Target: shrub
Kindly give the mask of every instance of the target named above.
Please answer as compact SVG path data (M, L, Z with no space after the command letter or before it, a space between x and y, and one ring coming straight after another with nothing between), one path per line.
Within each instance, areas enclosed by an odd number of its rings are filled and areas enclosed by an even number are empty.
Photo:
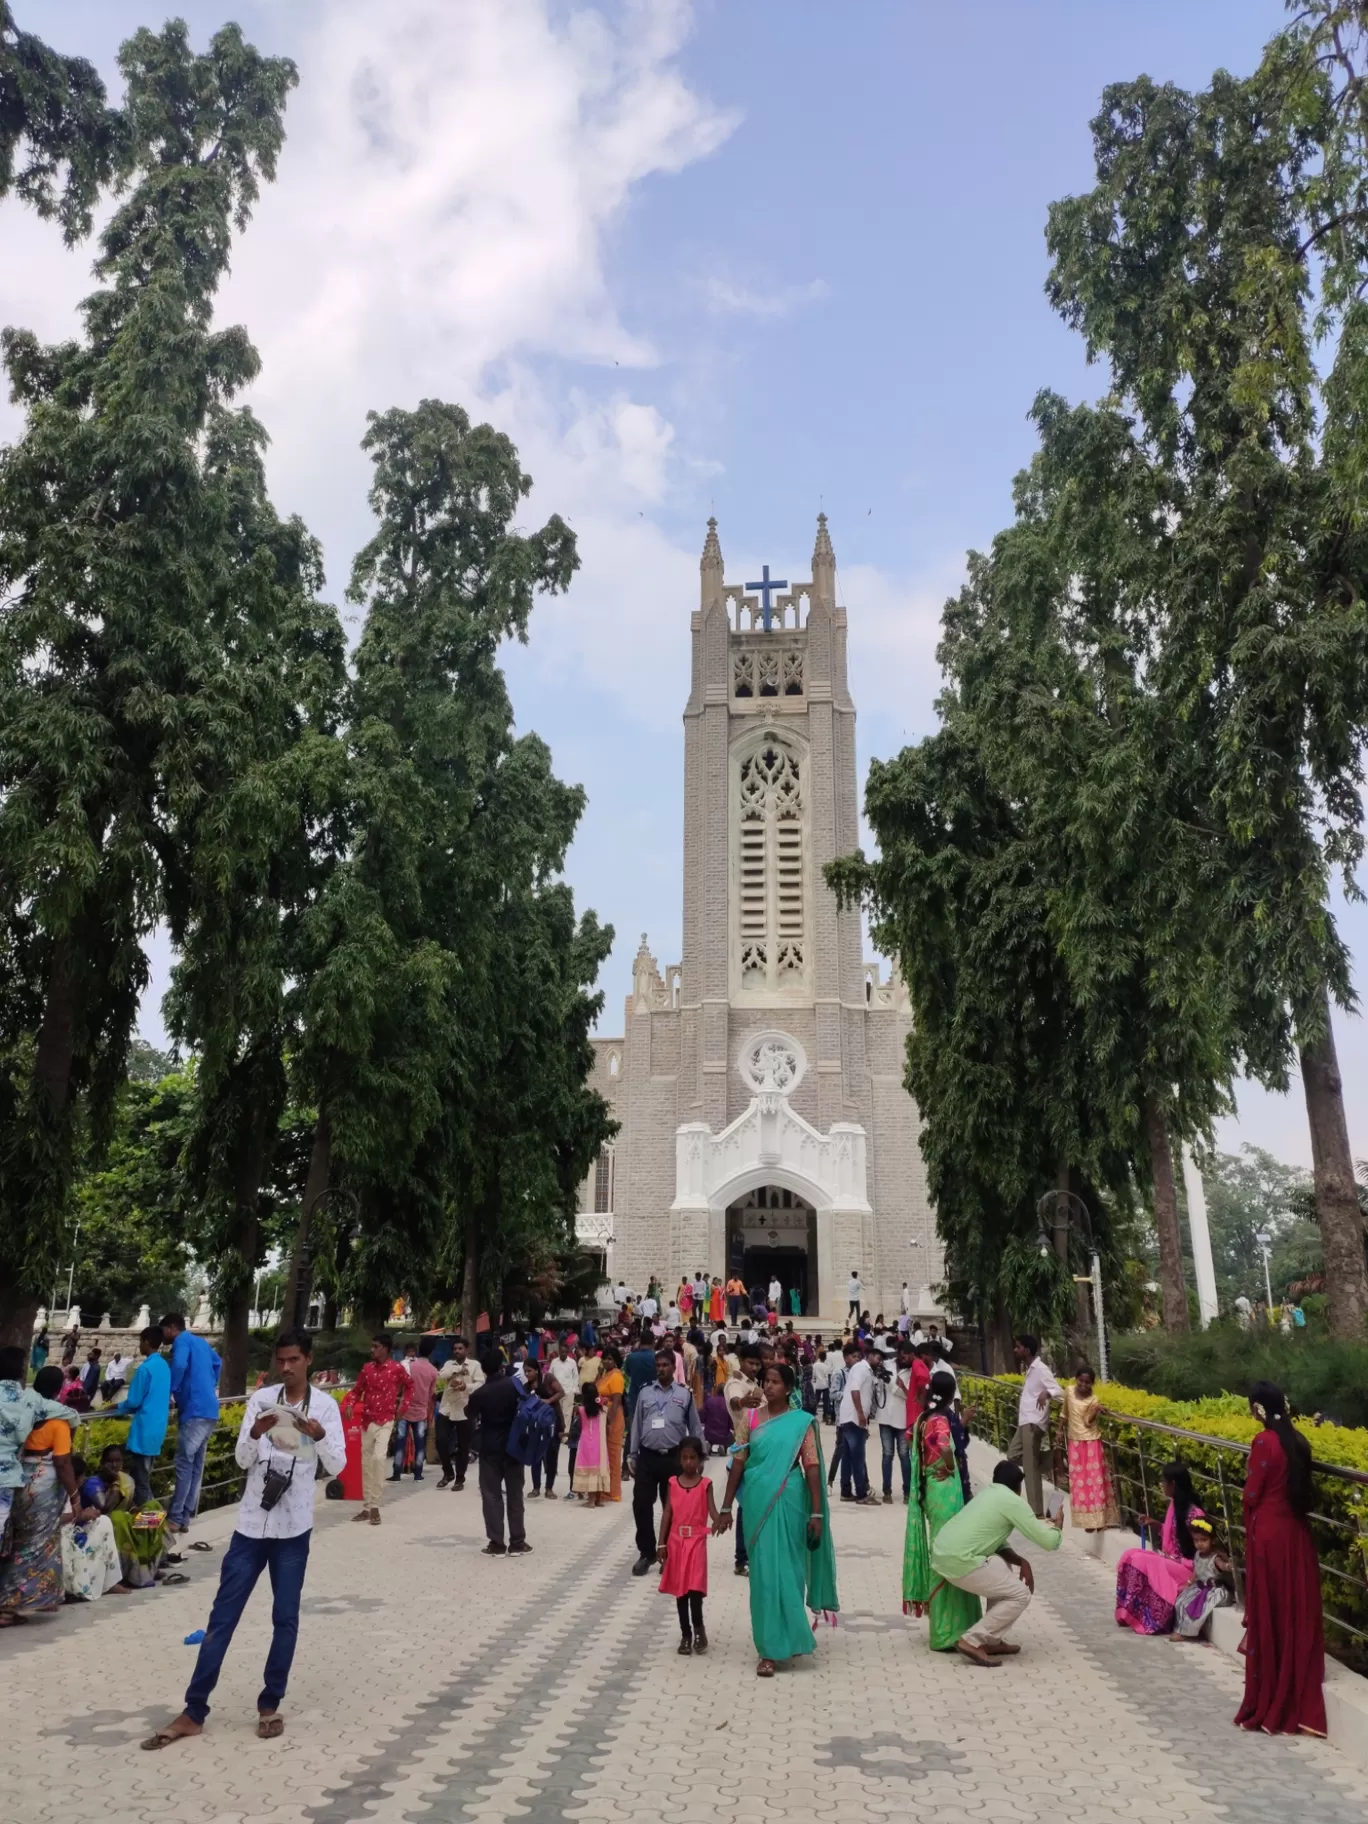
M1296 1411L1307 1414L1321 1413L1348 1427L1368 1425L1368 1344L1300 1334L1285 1337L1273 1330L1244 1331L1228 1323L1186 1336L1169 1336L1159 1331L1116 1337L1112 1343L1112 1380L1171 1400L1193 1401L1224 1394L1243 1396L1256 1380L1271 1380L1283 1388Z

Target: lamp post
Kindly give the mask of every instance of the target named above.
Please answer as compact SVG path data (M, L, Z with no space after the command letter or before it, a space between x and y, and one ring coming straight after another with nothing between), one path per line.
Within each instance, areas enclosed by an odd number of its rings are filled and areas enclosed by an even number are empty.
M1271 1286L1270 1264L1271 1252L1270 1248L1271 1234L1268 1230L1257 1231L1256 1237L1260 1246L1265 1278L1267 1309L1271 1312L1273 1305Z
M312 1222L320 1210L333 1201L340 1200L348 1206L354 1216L359 1215L359 1199L349 1188L333 1185L321 1191L303 1213L296 1247L297 1273L287 1291L290 1302L290 1322L299 1327L306 1327L312 1288L312 1259L313 1249L311 1235Z
M1109 1378L1109 1366L1100 1260L1088 1207L1085 1201L1074 1192L1056 1189L1046 1192L1039 1200L1037 1206L1039 1229L1037 1244L1041 1257L1048 1257L1054 1250L1047 1228L1046 1217L1061 1209L1068 1225L1077 1215L1081 1220L1090 1256L1090 1272L1086 1275L1072 1275L1076 1284L1090 1284L1092 1289L1097 1343L1097 1369L1103 1381Z

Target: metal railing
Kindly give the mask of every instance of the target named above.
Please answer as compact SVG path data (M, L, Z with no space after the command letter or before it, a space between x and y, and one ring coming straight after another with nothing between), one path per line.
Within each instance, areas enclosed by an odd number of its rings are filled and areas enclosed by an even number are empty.
M1163 1512L1162 1471L1169 1462L1182 1461L1191 1474L1200 1504L1213 1519L1219 1516L1234 1570L1237 1599L1243 1601L1244 1522L1243 1491L1250 1446L1102 1407L1103 1443L1123 1525L1139 1531L1142 1518ZM1358 1672L1368 1671L1368 1472L1313 1461L1315 1507L1308 1517L1317 1549L1327 1650ZM969 1428L1004 1453L1016 1428L1019 1384L959 1369L958 1378L966 1406L974 1408ZM1057 1415L1052 1415L1051 1447L1052 1479L1060 1489L1069 1490L1067 1455L1057 1450Z
M240 1498L246 1482L246 1472L236 1463L235 1448L244 1402L240 1397L224 1401L218 1425L209 1438L198 1511L203 1512L235 1502ZM153 1495L168 1506L174 1489L176 1434L174 1422L167 1435L162 1454L151 1467L149 1478ZM118 1442L126 1435L123 1424L111 1414L96 1411L81 1417L74 1430L73 1450L89 1460L92 1468L99 1449L91 1443L89 1427L107 1422L119 1425Z

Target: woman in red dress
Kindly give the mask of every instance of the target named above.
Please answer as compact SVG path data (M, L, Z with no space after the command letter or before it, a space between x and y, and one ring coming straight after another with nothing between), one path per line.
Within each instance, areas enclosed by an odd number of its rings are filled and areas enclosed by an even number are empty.
M1272 1733L1326 1734L1322 1600L1315 1545L1306 1519L1312 1503L1311 1448L1291 1423L1282 1391L1271 1383L1256 1383L1250 1394L1251 1411L1265 1425L1252 1444L1244 1493L1245 1547L1245 1695L1235 1721L1240 1727Z

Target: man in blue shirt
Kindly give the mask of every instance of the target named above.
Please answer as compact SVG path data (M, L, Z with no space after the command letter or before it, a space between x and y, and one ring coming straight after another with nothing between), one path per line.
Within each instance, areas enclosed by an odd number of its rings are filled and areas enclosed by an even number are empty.
M690 1390L675 1382L675 1357L672 1349L661 1349L656 1355L656 1382L639 1392L630 1429L628 1454L633 1474L633 1505L638 1557L632 1569L633 1576L645 1576L656 1562L655 1502L667 1500L669 1479L679 1471L679 1447L686 1436L702 1442L701 1422Z
M161 1327L165 1340L171 1343L170 1389L177 1408L178 1428L174 1491L168 1517L169 1531L185 1533L197 1510L208 1442L217 1424L219 1409L217 1386L222 1361L206 1340L188 1330L183 1314L173 1313L162 1318Z
M141 1331L139 1342L141 1359L133 1374L123 1401L113 1410L113 1417L131 1416L133 1422L124 1448L125 1460L134 1482L134 1503L139 1507L151 1498L150 1472L152 1464L160 1454L168 1427L171 1380L170 1367L161 1352L164 1336L160 1326L151 1326Z

